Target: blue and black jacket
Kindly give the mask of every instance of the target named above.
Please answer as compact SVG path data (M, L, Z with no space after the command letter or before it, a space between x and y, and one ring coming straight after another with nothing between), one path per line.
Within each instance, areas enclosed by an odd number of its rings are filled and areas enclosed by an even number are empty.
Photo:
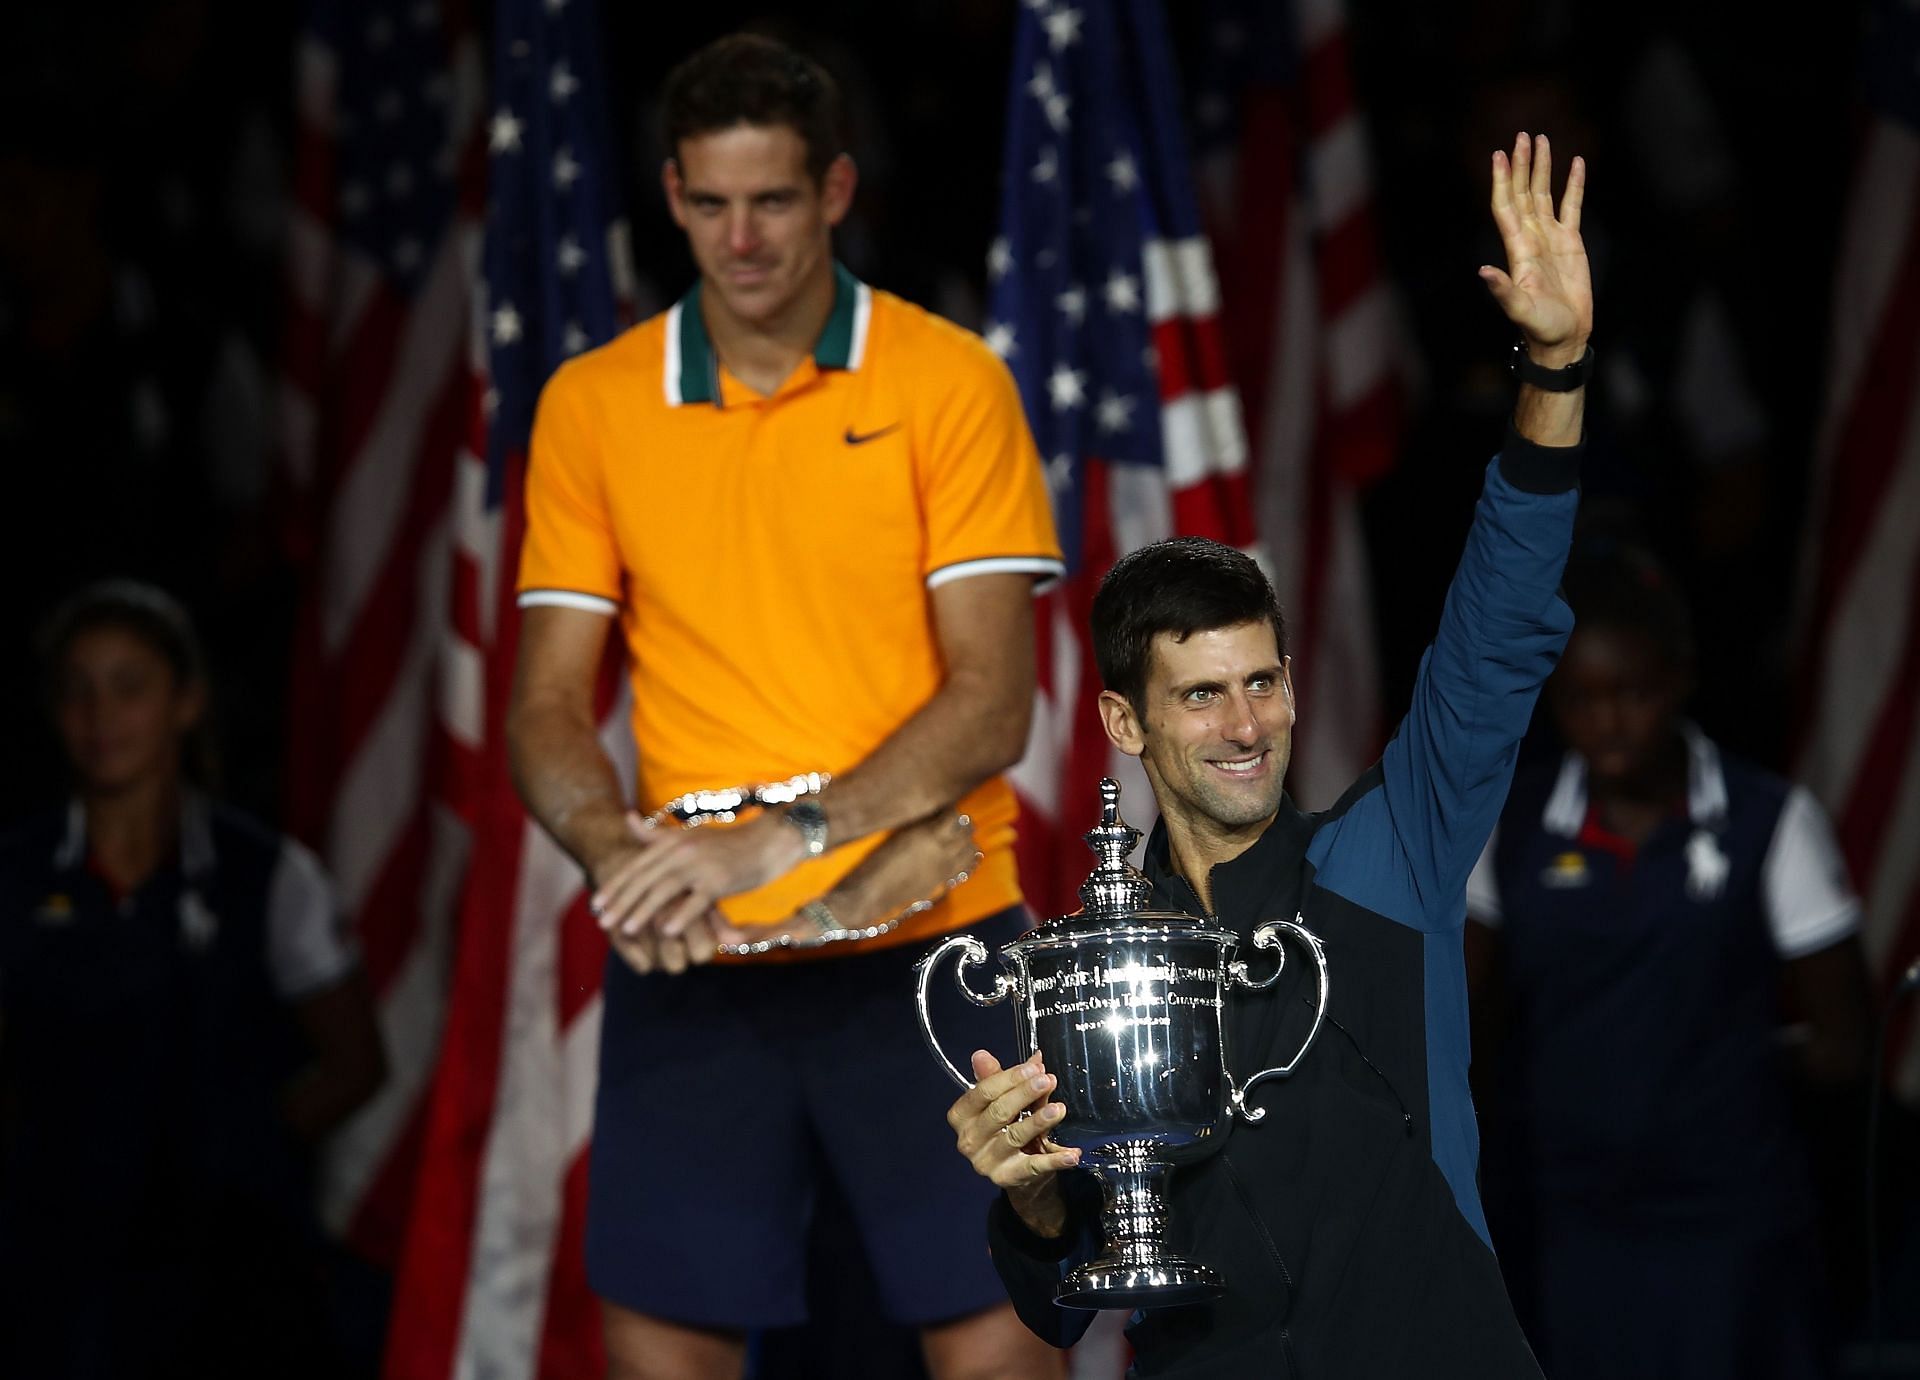
M1422 661L1410 709L1380 760L1325 813L1304 814L1287 799L1259 841L1210 873L1217 918L1248 940L1258 922L1298 915L1324 941L1332 977L1328 1025L1291 1079L1264 1083L1251 1099L1268 1113L1259 1124L1234 1124L1221 1153L1173 1175L1169 1203L1172 1247L1223 1272L1229 1292L1211 1303L1137 1314L1128 1330L1139 1377L1286 1377L1290 1380L1504 1380L1541 1375L1511 1307L1488 1237L1476 1183L1478 1133L1468 1089L1469 1037L1462 939L1465 882L1499 814L1538 692L1571 631L1572 615L1556 592L1572 533L1580 448L1541 448L1512 434L1489 473L1435 639ZM1097 1195L1089 1175L1068 1175L1069 1229L1059 1241L1030 1234L1001 1197L989 1218L993 1256L1019 1313L1034 1332L1061 1347L1076 1341L1092 1315L1052 1304L1062 1270L1091 1253ZM1226 1018L1233 1063L1240 1076L1291 1058L1313 1019L1310 964L1291 963L1276 990L1233 995ZM1203 915L1196 892L1172 870L1163 827L1148 842L1146 868L1160 904Z

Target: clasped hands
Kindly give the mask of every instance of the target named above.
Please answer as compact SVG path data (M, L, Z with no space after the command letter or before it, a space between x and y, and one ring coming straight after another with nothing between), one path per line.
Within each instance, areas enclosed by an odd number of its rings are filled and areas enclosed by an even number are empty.
M640 974L662 969L675 975L713 958L721 944L749 943L810 929L810 921L797 917L765 926L739 927L728 922L715 905L721 898L753 890L786 874L807 857L802 836L774 810L765 810L736 826L689 829L653 824L634 812L626 816L626 837L593 864L590 907L616 950ZM938 891L972 869L979 856L967 817L944 810L897 830L824 896L835 917L847 928L862 928Z

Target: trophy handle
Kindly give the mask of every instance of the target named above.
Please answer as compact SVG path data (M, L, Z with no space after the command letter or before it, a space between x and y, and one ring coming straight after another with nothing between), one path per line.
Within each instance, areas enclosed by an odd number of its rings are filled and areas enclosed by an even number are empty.
M972 935L951 935L916 965L917 979L916 1001L920 1027L929 1049L962 1090L971 1090L974 1085L947 1056L933 1030L929 998L930 986L936 969L948 952L961 951L961 956L954 971L954 984L968 1000L979 1006L993 1006L1006 999L1015 989L1015 979L1003 972L997 975L991 992L984 996L971 989L964 979L964 970L984 962L988 956L988 949Z
M1253 940L1255 949L1275 951L1278 959L1274 973L1258 981L1249 977L1245 960L1237 960L1229 965L1229 977L1234 984L1256 992L1272 988L1285 968L1285 954L1281 937L1283 932L1297 938L1309 951L1317 967L1318 987L1315 1017L1304 1042L1286 1064L1259 1072L1237 1087L1231 1087L1231 1099L1234 1110L1249 1123L1260 1121L1265 1115L1264 1109L1248 1107L1245 1100L1257 1083L1270 1077L1285 1077L1293 1072L1316 1040L1325 1018L1330 990L1329 970L1322 941L1302 925L1292 921L1274 920L1262 924L1255 930Z

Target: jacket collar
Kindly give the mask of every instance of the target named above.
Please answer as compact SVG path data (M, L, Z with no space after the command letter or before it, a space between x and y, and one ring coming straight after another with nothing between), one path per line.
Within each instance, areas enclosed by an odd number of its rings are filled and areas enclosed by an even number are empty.
M1288 918L1299 908L1306 871L1305 852L1313 830L1313 821L1284 794L1275 817L1262 835L1237 856L1214 866L1209 877L1215 916L1232 928L1248 935L1257 923L1281 914ZM1163 818L1156 823L1144 849L1143 871L1154 886L1157 897L1188 913L1199 913L1198 893L1172 867L1168 832Z
M206 796L188 787L182 792L180 821L179 864L182 875L191 878L203 876L213 870L217 862L213 838L211 808ZM65 872L76 869L86 864L88 849L85 806L77 796L68 801L65 826L51 859L54 869Z
M1725 823L1728 810L1728 792L1719 748L1694 724L1689 722L1681 726L1688 752L1688 817L1695 826L1717 829ZM1578 836L1586 818L1588 805L1587 766L1584 759L1570 750L1565 754L1560 771L1542 812L1541 825L1549 833L1569 838Z

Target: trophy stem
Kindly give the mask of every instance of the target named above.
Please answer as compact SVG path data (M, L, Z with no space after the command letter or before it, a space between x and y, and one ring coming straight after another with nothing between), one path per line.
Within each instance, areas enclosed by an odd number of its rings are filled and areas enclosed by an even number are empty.
M1150 1144L1134 1143L1116 1147L1113 1159L1087 1165L1100 1182L1104 1199L1102 1222L1106 1235L1100 1256L1068 1273L1055 1298L1059 1306L1087 1309L1129 1309L1174 1306L1214 1298L1225 1290L1218 1272L1180 1257L1167 1246L1165 1186L1172 1167L1154 1157Z

